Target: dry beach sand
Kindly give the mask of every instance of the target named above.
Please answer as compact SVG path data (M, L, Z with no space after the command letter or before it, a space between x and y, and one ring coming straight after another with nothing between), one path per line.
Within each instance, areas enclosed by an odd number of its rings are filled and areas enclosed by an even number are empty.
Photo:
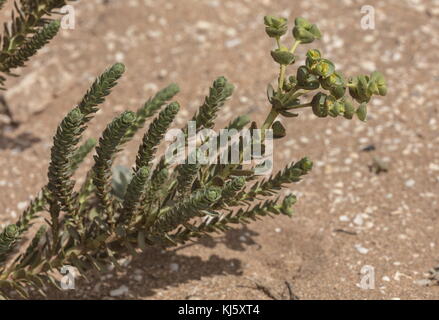
M369 108L370 117L367 123L342 119L318 119L307 110L298 118L284 120L288 137L275 143L275 170L306 155L315 161L314 169L302 182L290 187L299 197L294 218L266 219L216 237L168 251L152 249L131 261L123 261L128 266L124 272L111 271L89 282L79 281L76 290L60 293L51 292L50 297L68 299L271 299L261 287L267 288L278 299L289 298L286 282L290 284L295 296L301 299L435 299L439 297L439 286L425 286L429 270L439 264L439 133L439 0L385 0L379 1L335 0L317 1L279 0L107 0L84 0L74 4L77 19L75 30L64 30L20 72L21 77L8 80L5 97L21 124L15 131L4 125L0 141L0 224L12 222L45 183L52 136L57 125L64 115L82 96L95 76L117 60L126 64L127 72L94 120L86 135L97 137L111 118L125 109L135 110L158 89L171 82L179 83L182 90L177 99L183 106L177 127L192 117L213 79L223 74L236 85L235 95L223 109L217 127L225 124L238 114L247 114L261 122L268 110L265 92L267 83L276 79L277 69L269 54L273 44L265 35L262 19L265 14L280 14L290 18L290 26L296 16L303 16L318 24L324 35L321 42L299 47L297 53L303 56L308 48L317 47L347 75L381 70L388 79L389 92L386 98L375 98ZM362 16L361 7L367 4L374 5L376 23L375 30L362 30L360 23ZM372 266L375 274L375 288L366 290L359 287L363 266ZM127 166L133 162L140 135L117 161ZM375 158L388 163L388 171L377 174L369 169ZM82 168L90 167L90 157Z

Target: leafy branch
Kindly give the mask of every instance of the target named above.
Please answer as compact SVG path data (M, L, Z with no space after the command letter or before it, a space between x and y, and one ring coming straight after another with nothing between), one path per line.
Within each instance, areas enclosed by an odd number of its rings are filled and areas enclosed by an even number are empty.
M0 86L4 86L7 75L12 75L11 70L19 67L23 67L26 61L37 53L37 51L47 44L58 32L60 27L60 21L51 21L51 16L56 13L56 10L61 8L68 3L77 0L21 0L14 3L14 8L11 13L11 21L4 25L3 32L0 36L0 73L4 73L0 77ZM0 8L1 10L6 1L0 1Z

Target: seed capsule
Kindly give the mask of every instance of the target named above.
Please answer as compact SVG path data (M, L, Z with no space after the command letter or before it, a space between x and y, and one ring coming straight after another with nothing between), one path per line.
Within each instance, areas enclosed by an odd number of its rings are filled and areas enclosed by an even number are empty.
M311 102L313 113L318 117L326 117L328 114L328 110L326 104L327 95L321 92L318 92L313 98L312 102Z
M362 121L366 121L367 115L367 107L366 103L362 103L358 108L356 111L357 117Z
M265 16L264 18L264 22L266 26L265 30L268 36L272 38L277 38L282 36L286 34L288 30L287 19L283 18L280 18L272 16Z
M310 69L310 71L314 74L315 74L324 78L326 78L330 76L335 72L335 68L334 64L330 61L326 59L319 59Z
M295 55L290 52L289 52L287 48L283 47L283 48L271 51L271 55L275 62L276 62L282 65L289 65L294 63L295 61Z
M295 19L295 26L293 30L293 35L297 41L299 41L302 43L310 43L317 39L321 39L321 33L317 26L314 24L312 24L305 19L300 17Z
M344 108L344 112L343 116L347 119L352 119L356 111L351 101L346 99L343 100Z
M311 74L306 66L302 66L298 68L297 73L297 79L299 86L305 89L310 90L318 89L320 87L320 83L318 78L315 75Z
M387 93L387 86L386 81L384 77L380 72L376 71L374 71L370 76L370 82L374 84L374 89L375 89L373 93L376 94L380 94L378 95L385 96Z

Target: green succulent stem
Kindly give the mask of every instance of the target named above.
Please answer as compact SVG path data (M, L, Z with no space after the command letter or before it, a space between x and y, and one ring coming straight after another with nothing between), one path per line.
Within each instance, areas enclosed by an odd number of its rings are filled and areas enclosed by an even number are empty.
M161 211L152 227L152 233L166 233L171 231L180 225L187 222L192 218L199 216L204 216L203 211L208 209L221 199L221 189L216 187L211 187L199 190L185 200L171 208L170 209Z
M272 109L268 115L262 126L261 131L262 129L262 134L261 141L265 141L265 130L269 129L279 114L273 107ZM279 92L283 92L283 88L285 80L285 76L287 67L286 65L280 65L280 69L278 79L278 90ZM301 43L301 41L300 40L296 40L289 51L289 52L293 54ZM278 36L276 39L279 49L280 47L280 39Z
M89 153L94 149L97 143L97 141L93 138L91 138L87 140L75 151L70 160L70 169L72 172L76 171L79 166L84 160Z
M157 111L177 94L180 90L179 86L175 82L166 87L161 90L151 98L141 107L136 111L136 118L132 125L128 130L121 142L123 144L131 140L138 131L144 127L146 120L154 115Z
M287 66L285 65L280 65L280 68L278 80L278 85L279 91L282 91L283 86L285 79L285 75Z
M145 187L150 171L147 167L140 167L135 173L132 180L128 186L123 203L123 207L118 221L124 225L128 225L132 217L135 216L141 205L141 200L145 192Z
M144 222L145 226L150 226L153 216L151 213L153 203L160 201L161 196L160 192L168 178L168 170L165 166L160 170L160 166L152 173L151 181L149 185L146 193L141 205L140 210L142 214L141 222Z
M0 234L0 264L1 264L7 259L8 255L13 249L14 245L19 241L20 237L20 229L15 224L11 224L6 227Z
M283 90L283 86L285 81L285 77L287 66L281 64L280 67L279 75L278 80L278 89L281 93ZM293 45L289 51L289 52L293 54L301 42L300 40L296 40ZM280 47L281 49L280 38L280 37L276 37L276 41L279 49Z
M9 70L21 66L54 36L57 32L59 28L59 22L52 23L50 17L56 10L63 7L70 1L66 0L42 0L28 1L22 0L16 2L14 8L11 13L11 23L5 23L3 31L0 37L0 45L1 49L0 56L0 71L6 75L10 75ZM5 76L0 75L0 86L2 86L6 80ZM0 8L7 1L0 1Z
M213 233L217 233L226 231L230 229L232 225L241 224L246 224L260 219L265 216L282 215L291 216L293 201L285 201L281 204L279 204L279 198L272 200L267 200L254 206L245 209L241 208L236 212L231 212L227 214L213 217L212 219L206 220L199 224L186 225L185 227L178 230L172 237L172 241L174 244L182 244L194 238L198 238ZM289 196L290 198L294 198L293 196Z
M42 29L38 30L37 33L30 38L26 39L22 46L7 58L1 63L0 71L7 73L12 69L24 66L24 63L29 60L30 57L34 55L53 38L58 32L60 28L60 22L55 20L55 21L45 25Z
M51 161L49 165L48 176L49 180L48 187L51 193L52 201L60 202L59 203L62 209L69 213L73 213L74 209L74 199L73 190L75 182L72 178L73 173L71 169L71 160L76 150L76 146L80 138L81 132L81 124L83 121L84 116L78 107L77 107L70 111L62 121L58 127L56 134L53 140L53 146L51 150Z
M273 123L276 119L278 117L279 113L274 107L272 107L269 114L267 116L261 127L261 139L262 143L265 140L266 130L271 128L271 127ZM304 94L305 94L306 91L296 91L292 90L292 95L287 99L292 100L297 98Z
M307 102L309 103L305 103L296 105L289 107L288 106L288 110L295 109L299 109L313 106L311 104L311 102Z
M209 88L209 93L205 98L203 104L199 108L198 112L194 116L191 120L195 121L197 131L203 129L201 128L212 129L214 126L214 122L217 116L218 111L220 110L233 93L234 89L234 85L229 82L225 77L221 76L214 81L210 89ZM185 134L189 133L188 132L188 126L184 130Z
M301 42L300 40L296 40L293 45L291 49L290 50L291 53L294 53L297 48L301 43Z
M173 102L167 106L151 124L148 131L145 134L141 145L139 148L138 154L136 160L136 171L145 166L149 166L151 161L154 157L157 148L159 144L162 140L168 129L178 112L180 108L179 104L177 102Z
M79 102L78 107L84 116L83 120L82 125L83 126L92 119L93 115L99 110L98 105L102 104L105 100L105 97L109 95L113 87L117 85L117 81L121 78L125 70L125 66L121 63L116 63L109 68L98 77L93 83L90 88L86 93L81 101ZM82 128L83 131L86 128Z
M43 211L47 205L49 192L47 187L44 187L40 193L30 202L28 206L24 211L16 224L20 228L21 232L27 231L32 225L32 221L38 217L38 213Z
M102 213L109 215L109 220L111 220L112 209L111 184L111 168L113 160L126 133L135 120L135 113L128 111L126 111L110 123L104 131L102 136L99 141L99 145L96 149L95 164L93 168L94 173L93 178L94 184L96 188L96 194L100 202Z

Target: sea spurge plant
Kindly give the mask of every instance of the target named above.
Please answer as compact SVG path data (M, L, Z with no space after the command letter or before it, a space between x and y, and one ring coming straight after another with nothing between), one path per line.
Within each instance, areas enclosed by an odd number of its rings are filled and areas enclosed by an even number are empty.
M11 15L11 21L4 24L4 29L0 39L1 50L0 53L0 87L3 87L7 75L13 75L12 71L19 67L23 67L25 63L53 38L55 37L60 28L60 21L57 20L51 21L50 16L67 4L77 0L21 0L15 1L15 5ZM0 10L7 1L0 1Z
M318 49L307 50L305 65L299 66L295 73L288 74L288 68L297 61L294 53L300 44L310 43L322 37L318 27L302 18L296 19L293 31L294 41L291 45L282 44L281 38L289 32L287 19L267 16L264 20L268 36L275 39L277 47L270 54L280 69L276 88L270 84L267 92L270 105L265 121L260 125L243 115L232 120L225 128L233 133L227 138L239 137L235 142L225 145L220 136L203 136L196 140L196 149L183 154L183 162L173 163L173 156L155 156L181 107L177 101L170 102L179 91L178 85L173 84L161 90L136 111L125 111L108 124L98 141L93 138L81 143L84 130L126 69L120 62L106 70L91 86L81 101L62 120L55 133L48 172L48 181L16 223L5 227L0 234L0 292L5 298L14 291L27 298L31 286L43 295L48 284L58 285L53 276L63 265L74 265L85 278L89 269L104 270L104 266L109 263L119 267L118 258L128 255L136 255L150 246L170 247L218 232L224 232L234 225L247 223L267 216L284 215L290 217L297 199L292 193L280 198L280 191L301 180L314 166L308 157L293 162L272 176L258 177L258 169L270 162L263 157L272 141L286 136L286 130L277 117L298 117L296 110L310 108L318 118L342 116L351 120L355 114L364 122L367 112L366 103L375 95L386 95L386 82L379 72L347 79ZM213 129L221 109L233 92L234 87L224 76L214 80L206 97L190 123L184 126L176 140L185 148L191 144L191 132L200 133ZM144 134L132 168L114 167L113 163L124 145L140 131L148 120L152 120ZM79 165L94 148L94 164L85 177L83 186L77 186L74 177ZM204 145L215 142L213 162L203 163L199 161L205 154ZM32 239L25 244L22 240L34 224L40 226ZM314 92L310 101L301 101L304 94ZM231 150L238 146L238 154L235 162ZM355 106L346 92L360 105ZM252 161L244 162L249 153ZM254 152L259 147L263 155Z

